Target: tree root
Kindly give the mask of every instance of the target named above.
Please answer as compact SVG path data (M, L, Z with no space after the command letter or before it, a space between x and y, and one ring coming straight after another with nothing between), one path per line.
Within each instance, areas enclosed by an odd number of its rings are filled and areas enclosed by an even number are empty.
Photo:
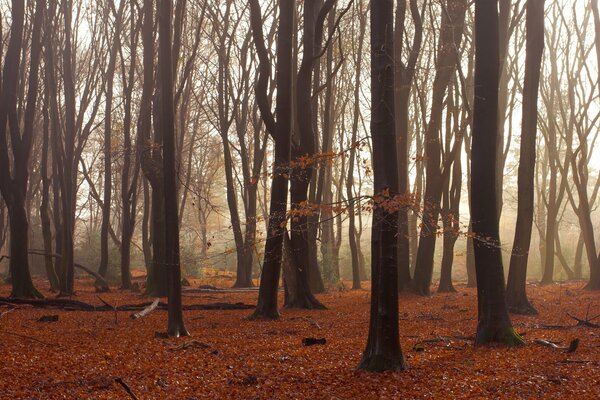
M525 343L522 337L511 327L498 328L478 327L478 329L475 341L476 345L483 345L493 343L500 343L511 347L523 345Z

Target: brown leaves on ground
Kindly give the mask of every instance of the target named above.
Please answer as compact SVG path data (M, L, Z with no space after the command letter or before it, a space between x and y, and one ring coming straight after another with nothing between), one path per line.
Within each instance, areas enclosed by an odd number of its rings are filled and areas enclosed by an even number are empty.
M385 398L422 399L488 398L531 399L600 399L600 330L588 327L560 328L577 324L567 313L583 318L590 304L590 317L600 313L600 294L581 291L582 283L540 287L529 285L530 297L540 312L538 317L512 317L517 331L525 335L527 346L519 348L494 347L474 348L469 338L474 333L476 321L475 290L459 287L459 293L425 298L403 295L400 301L401 345L410 367L407 372L376 374L354 371L365 345L369 313L369 292L365 290L327 293L318 297L329 309L322 311L283 310L281 322L247 321L248 311L191 311L185 313L186 324L193 337L178 339L164 339L155 334L166 329L166 312L157 310L139 320L131 320L127 312L77 312L37 309L22 305L7 314L8 306L0 305L0 399L132 399L126 387L139 399L375 399ZM255 304L258 292L213 292L184 296L184 303L239 302ZM114 306L148 301L137 294L114 291L101 296ZM533 343L536 338L566 346L575 338L581 339L577 352L571 353ZM92 287L80 283L77 300L99 304ZM301 340L308 337L326 338L326 345L304 347ZM41 316L54 313L60 317L56 322L38 322ZM0 295L8 295L9 287L0 288Z

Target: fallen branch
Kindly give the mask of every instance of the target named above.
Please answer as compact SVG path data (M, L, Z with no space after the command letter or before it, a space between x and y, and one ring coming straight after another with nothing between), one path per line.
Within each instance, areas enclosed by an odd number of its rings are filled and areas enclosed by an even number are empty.
M1 313L0 314L0 318L9 313L17 309L17 307L13 307L9 309L8 310Z
M156 298L149 306L145 308L141 311L137 313L130 315L130 318L136 320L134 319L139 319L144 317L149 314L158 307L160 299Z
M48 346L56 346L33 337L12 332L2 331L0 331L0 334L10 335L13 336L34 341L41 344Z
M569 346L560 346L555 342L550 341L541 339L536 339L535 338L534 343L547 347L554 348L552 349L562 350L567 353L574 353L578 347L580 340L577 338L571 341Z
M116 325L118 325L118 312L117 307L107 302L99 296L95 296L106 306L112 308L114 312L115 324Z
M135 400L139 400L138 398L133 392L130 388L122 379L123 378L117 377L119 378L115 378L115 382L119 384L120 386L124 388L124 390L128 393L131 398Z
M600 361L588 360L573 360L568 359L564 360L558 361L558 363L565 364L592 364L599 365L600 367Z
M192 348L198 348L203 349L210 348L210 345L200 342L196 340L191 340L174 347L169 348L169 350L174 351L178 351L187 349Z
M567 314L569 317L577 321L577 325L575 326L582 326L590 328L600 328L600 325L590 322L594 319L590 320L586 319L581 319L570 314Z
M101 306L97 306L87 303L75 300L65 299L32 299L10 298L0 297L0 302L8 303L13 305L22 304L30 305L37 308L54 309L61 309L69 311L95 311L99 312L114 311L140 311L153 304L150 302L135 304L124 305L113 307L107 303ZM255 308L255 306L242 303L228 303L216 302L218 303L194 304L183 305L182 308L184 311L207 310L246 310ZM156 309L167 311L168 303L159 302Z

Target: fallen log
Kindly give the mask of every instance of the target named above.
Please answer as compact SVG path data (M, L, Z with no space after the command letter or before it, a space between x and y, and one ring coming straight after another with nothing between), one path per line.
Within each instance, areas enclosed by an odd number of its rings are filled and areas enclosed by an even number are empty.
M61 309L69 311L96 311L100 312L111 311L141 311L151 306L154 302L147 302L136 304L123 305L114 307L106 304L102 305L94 305L76 300L66 299L27 299L0 297L0 302L16 305L30 305L37 308L54 309ZM186 311L201 310L246 310L255 308L256 306L242 303L228 303L216 302L218 303L196 304L188 304L181 307ZM167 310L167 303L162 302L158 302L156 309L161 310Z

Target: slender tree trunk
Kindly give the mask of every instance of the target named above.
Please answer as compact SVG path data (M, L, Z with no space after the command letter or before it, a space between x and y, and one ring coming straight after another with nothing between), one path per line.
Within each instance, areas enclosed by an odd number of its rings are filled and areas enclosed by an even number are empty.
M458 50L462 39L467 1L453 1L446 2L447 12L442 13L441 34L435 76L432 93L432 104L430 118L425 135L426 173L426 180L423 211L423 216L415 272L412 282L413 291L421 295L429 295L433 273L434 259L443 182L442 176L440 134L443 109L443 102L448 85L455 71L458 60Z
M112 195L112 118L114 90L114 78L118 52L120 45L121 22L125 1L122 1L116 16L112 47L110 53L106 74L106 93L104 123L103 153L104 159L104 181L102 211L102 220L100 234L100 260L99 273L104 279L107 276L109 251L108 245Z
M544 44L544 0L528 0L526 22L527 36L525 74L523 101L523 117L518 174L518 210L513 247L510 264L506 293L509 310L514 313L531 314L538 313L528 300L526 292L526 280L528 259L532 232L534 212L534 176L531 172L535 170L536 162L536 137L538 109L537 105L541 66Z
M354 86L354 104L352 130L352 135L350 143L351 147L348 164L348 170L346 182L346 190L348 205L348 221L349 245L351 253L352 271L352 289L357 290L361 288L360 264L356 230L356 215L354 195L353 189L354 185L354 167L356 158L358 134L360 111L360 86L359 84L362 70L364 41L367 22L367 16L362 7L362 1L358 1L357 6L360 17L359 22L359 26L358 47L356 52Z
M54 253L52 247L52 237L50 211L50 179L48 176L48 156L50 149L49 137L50 133L48 109L49 108L48 99L48 88L45 84L43 114L43 138L42 145L43 149L40 169L40 173L42 182L42 197L40 207L40 218L44 250L44 253L49 254ZM47 254L44 258L46 273L49 280L51 290L54 292L59 292L59 282L54 265L53 258Z
M398 216L398 265L399 291L409 288L411 283L410 260L409 210L410 206L408 199L410 199L409 164L409 152L411 136L409 130L409 110L411 89L414 81L416 63L421 49L422 37L422 21L416 0L410 0L410 8L415 30L412 46L409 53L406 65L402 60L407 2L406 0L398 0L396 9L395 32L394 42L395 48L395 117L397 141L399 188L399 193L406 197L406 204L400 208Z
M296 91L296 109L297 125L299 133L298 142L292 142L292 164L290 190L291 212L291 246L294 259L295 289L295 298L290 297L284 305L289 308L321 309L325 308L312 294L309 277L310 261L309 247L310 243L308 223L309 219L306 207L312 208L308 201L308 193L310 182L313 176L313 168L315 149L313 126L311 91L312 85L313 64L315 56L316 33L317 23L321 31L325 18L316 18L323 11L317 8L318 4L317 0L306 0L304 4L303 53L303 59L297 76Z

